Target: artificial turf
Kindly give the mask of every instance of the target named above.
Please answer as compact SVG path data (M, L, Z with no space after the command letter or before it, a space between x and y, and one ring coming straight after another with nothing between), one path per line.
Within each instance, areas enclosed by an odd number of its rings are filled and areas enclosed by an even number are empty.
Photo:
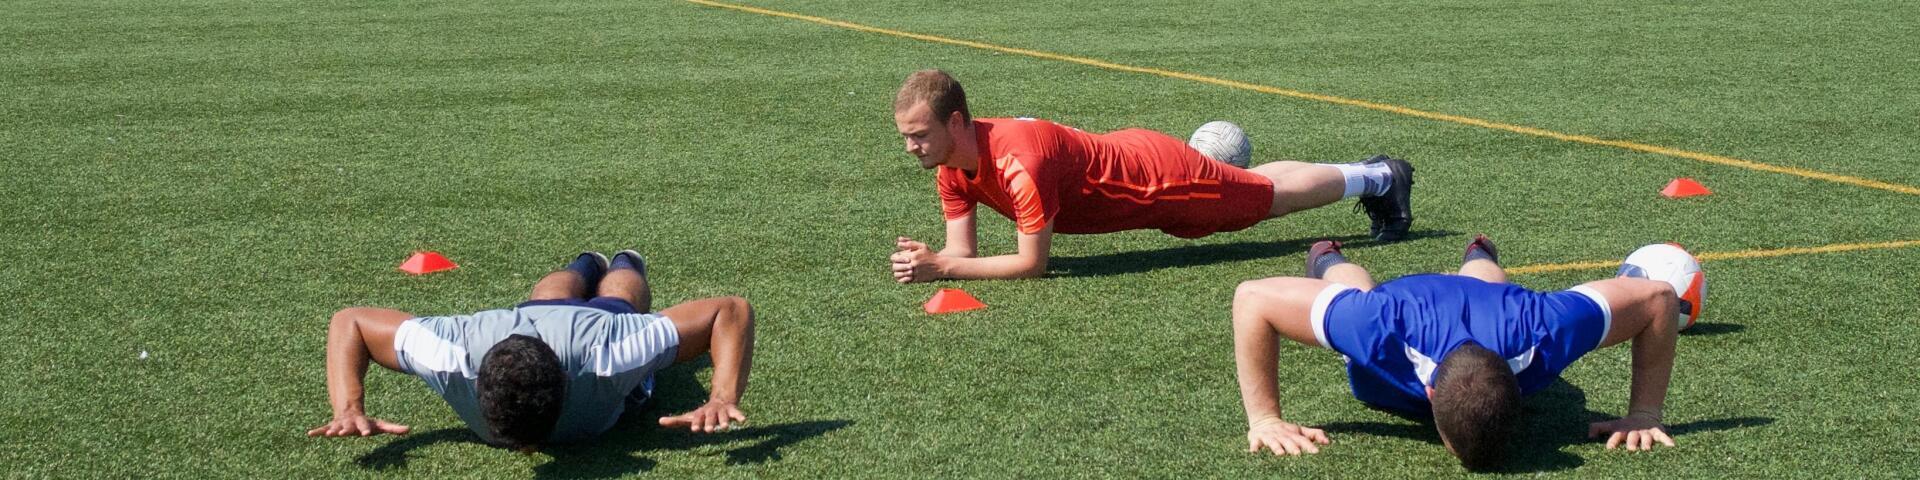
M1328 429L1336 444L1303 459L1246 454L1226 309L1238 281L1298 273L1302 251L1314 238L1358 238L1366 223L1344 203L1193 241L1151 232L1056 237L1046 279L894 285L885 269L895 235L938 241L942 231L932 177L904 153L888 108L900 79L917 68L944 67L966 84L976 116L1039 116L1093 131L1144 126L1181 136L1206 120L1233 119L1253 135L1256 160L1355 161L1377 152L1410 158L1418 168L1415 240L1383 245L1354 240L1348 254L1381 277L1452 268L1471 233L1493 235L1510 266L1618 259L1641 244L1674 240L1702 253L1920 239L1920 196L1534 136L673 1L441 2L5 1L0 25L0 293L12 299L0 369L0 475L30 477L656 476L815 477L1420 477L1461 473L1429 428L1353 402L1335 353L1288 345L1280 353L1281 404L1289 420ZM1008 2L756 2L757 6L874 26L1246 82L1915 186L1920 185L1918 4L1891 1L1815 2ZM1712 261L1706 322L1684 336L1666 414L1680 447L1644 453L1609 451L1583 438L1587 423L1625 410L1627 349L1596 351L1535 399L1510 472L1620 477L1909 476L1920 470L1915 289L1920 255L1911 247ZM312 440L302 433L328 419L321 351L328 314L348 305L385 305L427 315L469 312L515 304L537 277L586 248L647 254L659 304L717 295L747 296L760 319L746 430L708 437L656 429L650 418L695 406L705 370L683 365L661 375L668 393L597 443L524 456L482 446L417 379L376 369L368 377L368 413L415 427L411 436ZM992 306L984 311L929 317L917 308L938 287L963 287ZM463 267L413 278L394 269L414 250L440 250ZM1610 274L1594 269L1515 276L1528 287L1553 290ZM1716 194L1677 202L1654 194L1669 178L1699 178ZM993 216L980 222L984 252L1012 250L1012 223Z

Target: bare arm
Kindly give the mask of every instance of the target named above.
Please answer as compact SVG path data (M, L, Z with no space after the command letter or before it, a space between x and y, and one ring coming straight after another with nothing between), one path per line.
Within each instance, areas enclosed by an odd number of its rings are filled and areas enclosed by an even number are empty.
M976 217L971 212L959 218L946 220L946 244L938 255L946 257L960 257L969 258L977 255L977 240Z
M892 257L894 277L901 283L920 282L941 279L1011 279L1040 277L1046 270L1053 227L1050 222L1036 233L1018 235L1018 253L981 258L951 256L933 253L925 244L903 237L898 240L897 251ZM950 239L953 226L950 222Z
M676 362L690 360L710 353L713 368L709 401L695 410L684 414L661 418L659 422L664 427L685 428L697 432L712 432L728 428L732 422L747 420L737 406L747 388L754 341L754 314L750 305L739 296L697 300L670 307L660 313L673 320L681 342L676 355Z
M1017 253L983 258L953 257L941 256L938 262L941 278L966 279L1010 279L1039 277L1045 273L1049 255L1053 225L1049 224L1033 234L1019 234L1017 241Z
M365 307L355 307L339 311L331 319L328 336L326 368L329 398L334 418L327 424L307 432L309 436L366 436L384 433L404 434L411 430L407 427L364 415L363 380L370 360L388 369L399 370L396 352L393 347L394 335L399 325L414 317L406 312L389 309Z
M1632 340L1632 373L1627 416L1617 420L1590 425L1590 437L1610 432L1607 445L1610 449L1623 444L1630 450L1649 450L1655 441L1670 447L1675 445L1662 426L1664 402L1666 398L1676 354L1678 298L1666 283L1650 280L1622 278L1589 283L1589 287L1601 292L1609 301L1613 317L1612 329L1602 343L1603 347Z
M1247 434L1249 452L1267 448L1278 454L1318 453L1318 445L1331 443L1324 431L1301 426L1282 420L1278 400L1277 371L1277 351L1279 339L1283 337L1305 345L1318 346L1309 318L1312 298L1329 283L1319 280L1296 278L1270 278L1242 283L1236 292L1232 310L1237 375L1249 429Z

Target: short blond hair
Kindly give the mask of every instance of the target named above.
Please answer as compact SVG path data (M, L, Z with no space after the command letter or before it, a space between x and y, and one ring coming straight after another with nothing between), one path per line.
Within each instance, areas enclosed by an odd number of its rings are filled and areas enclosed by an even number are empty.
M964 91L959 82L946 72L938 69L928 69L915 72L907 77L897 93L894 108L895 112L903 111L923 101L928 104L937 121L944 124L953 112L960 112L963 121L971 121L971 115L968 109Z

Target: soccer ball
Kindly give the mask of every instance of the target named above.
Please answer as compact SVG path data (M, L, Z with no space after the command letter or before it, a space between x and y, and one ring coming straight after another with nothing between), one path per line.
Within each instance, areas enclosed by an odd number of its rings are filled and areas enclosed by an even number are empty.
M1241 168L1246 168L1250 163L1252 146L1243 129L1234 123L1223 121L1213 121L1202 125L1193 133L1189 140L1189 146L1210 158Z
M1664 243L1645 246L1631 253L1624 261L1619 270L1620 276L1664 281L1671 284L1682 300L1678 317L1679 329L1683 330L1694 325L1701 315L1706 287L1705 275L1696 258L1676 244Z

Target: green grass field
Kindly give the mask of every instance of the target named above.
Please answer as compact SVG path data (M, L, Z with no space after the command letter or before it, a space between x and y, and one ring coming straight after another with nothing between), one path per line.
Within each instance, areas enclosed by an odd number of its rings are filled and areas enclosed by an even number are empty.
M1096 132L1138 125L1183 136L1205 120L1234 119L1253 134L1257 160L1356 161L1379 151L1414 160L1418 239L1384 246L1355 240L1347 252L1381 278L1452 268L1471 233L1492 234L1510 267L1619 259L1640 244L1672 240L1704 253L1920 240L1920 195L1444 122L1387 112L675 1L440 2L0 1L0 289L10 309L0 370L0 477L618 477L1426 477L1461 473L1431 429L1352 401L1336 354L1289 345L1281 350L1282 405L1291 421L1327 428L1337 443L1308 458L1248 454L1233 367L1227 305L1239 281L1298 272L1302 251L1314 238L1358 238L1367 222L1344 203L1192 242L1153 232L1057 237L1047 279L898 286L885 273L894 235L936 240L942 231L932 177L905 154L891 121L891 94L908 71L940 66L966 82L976 116L1039 116ZM1920 184L1920 3L1864 0L1800 2L1057 2L754 2L760 7L890 29L1302 91L1914 187ZM1632 454L1585 440L1586 422L1625 412L1628 349L1595 351L1531 403L1512 472L1615 477L1905 477L1920 472L1920 355L1920 244L1902 247L1710 260L1709 322L1684 335L1666 415L1680 447ZM303 432L329 418L322 364L327 315L345 305L383 305L428 315L470 312L515 304L537 277L584 249L636 248L650 257L657 303L742 294L756 305L761 325L745 430L706 438L648 427L654 417L696 405L706 370L676 366L661 377L670 393L595 444L524 456L482 446L416 378L377 369L369 374L368 413L414 426L411 436L310 440ZM937 288L958 285L993 305L985 311L934 317L917 308ZM440 250L463 268L412 278L394 269L413 250ZM1612 273L1605 268L1516 275L1516 283L1553 290ZM1715 195L1668 201L1654 192L1678 176L1701 179ZM1011 251L1013 224L996 216L981 222L984 251Z

